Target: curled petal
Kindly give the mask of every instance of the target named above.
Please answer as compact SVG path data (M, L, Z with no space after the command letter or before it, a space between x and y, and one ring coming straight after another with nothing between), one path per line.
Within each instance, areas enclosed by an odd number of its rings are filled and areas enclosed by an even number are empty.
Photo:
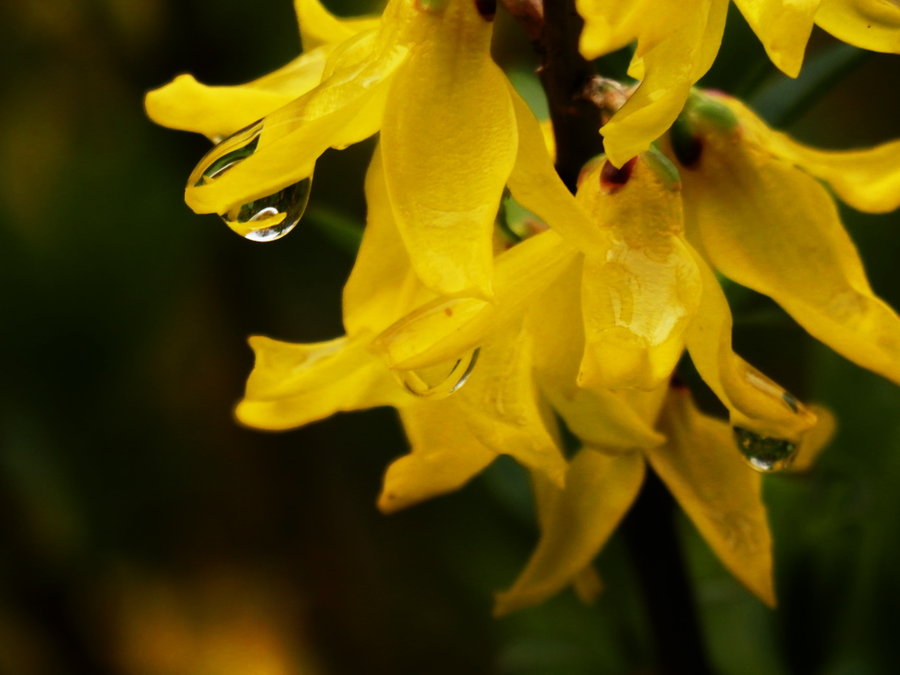
M369 352L370 336L360 335L353 338L342 337L331 341L309 344L292 344L258 336L249 339L256 356L256 363L247 383L245 396L236 408L237 419L245 425L268 430L282 430L300 426L328 417L339 411L358 410L387 405L401 406L410 402L410 396L397 382L379 359Z
M813 25L813 18L822 0L735 0L746 20L763 44L770 59L777 67L790 77L795 77L799 74L805 50Z
M710 67L720 44L724 26L727 3L720 0L699 0L691 3L653 3L654 11L646 17L646 26L638 37L638 46L631 74L643 76L640 86L628 101L601 130L607 155L613 164L620 166L633 157L644 151L671 126L682 109L691 87Z
M527 305L532 301L537 293L555 281L577 255L577 251L568 245L551 229L528 239L497 257L495 266L494 293L493 301L471 298L438 299L425 305L386 329L375 341L374 348L384 356L391 367L404 369L421 368L452 359L482 344L500 327L523 314Z
M686 344L694 364L703 379L729 411L731 425L752 430L760 435L797 441L805 431L815 424L815 416L796 401L794 397L734 353L731 345L732 319L726 299L712 271L700 257L696 255L696 261L701 274L703 289L699 309L686 334Z
M378 27L379 20L374 18L353 18L347 19L339 18L330 13L318 0L294 0L294 6L304 50L309 50L320 45L340 42L347 39L360 32Z
M807 331L845 357L896 382L900 382L900 317L873 293L855 247L840 222L833 200L814 178L784 162L743 143L737 134L712 133L702 136L703 152L694 170L684 172L687 222L715 267L736 282L774 298Z
M816 16L816 23L827 32L847 43L868 50L887 53L900 53L900 7L890 0L823 0Z
M179 75L170 83L148 93L145 99L146 114L156 123L171 128L200 133L212 139L223 138L263 117L309 91L319 84L325 64L328 49L320 48L304 54L278 70L250 83L236 86L210 86L202 84L189 74Z
M540 603L574 581L598 553L635 499L644 476L644 460L640 454L612 455L585 448L578 452L572 461L566 476L566 487L562 490L547 490L539 500L541 535L537 548L523 571L510 589L496 596L495 614L502 615Z
M320 84L304 95L262 119L255 148L248 156L210 180L206 179L208 167L223 159L219 154L226 151L213 149L195 170L186 189L185 200L196 213L223 213L233 206L251 201L256 198L272 194L309 176L318 157L330 146L347 144L347 127L354 130L350 137L358 136L360 110L367 110L377 118L381 112L365 107L388 82L399 66L406 60L408 49L398 46L377 52L378 34L361 33L333 52L329 59L338 65ZM368 129L378 128L378 121L369 119Z
M723 422L703 414L695 407L687 389L675 389L671 393L662 417L662 427L670 440L667 444L647 451L647 458L654 470L664 482L710 546L729 571L766 604L774 606L775 600L772 578L771 537L761 496L761 476L744 463L735 447L731 429Z
M476 295L490 297L492 257L491 235L504 186L514 163L517 145L514 113L504 75L490 57L491 26L477 12L473 3L450 3L436 22L432 35L418 44L407 66L398 73L389 93L394 104L386 107L381 139L386 181L398 228L410 252L411 262L425 285L442 295Z
M852 150L828 151L812 148L795 141L787 135L768 128L764 122L738 100L728 97L717 98L734 112L744 128L747 140L755 143L783 159L804 169L811 174L828 183L842 201L861 211L877 213L892 211L900 205L900 140L895 140L871 148Z
M400 410L403 425L412 447L411 453L397 459L387 469L382 490L378 500L378 508L386 513L391 513L432 497L459 489L495 459L496 453L482 444L469 430L455 409L448 409L444 401L416 401Z

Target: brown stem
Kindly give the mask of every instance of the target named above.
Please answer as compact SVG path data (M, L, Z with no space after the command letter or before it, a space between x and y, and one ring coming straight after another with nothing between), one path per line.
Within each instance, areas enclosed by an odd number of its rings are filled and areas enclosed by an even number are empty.
M551 0L545 3L540 0L503 0L504 6L522 25L541 61L539 76L547 96L551 119L553 123L557 154L556 169L567 187L574 193L581 168L588 160L603 152L602 136L597 132L602 123L601 110L591 96L597 76L592 64L584 59L578 50L578 39L584 22L575 11L574 0Z

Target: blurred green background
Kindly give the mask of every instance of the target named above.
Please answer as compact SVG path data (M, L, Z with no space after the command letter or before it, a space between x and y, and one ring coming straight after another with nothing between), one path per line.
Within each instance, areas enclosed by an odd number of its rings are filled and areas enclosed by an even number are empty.
M219 675L496 673L507 675L652 672L652 646L629 555L617 536L598 559L607 589L595 607L584 607L568 592L543 606L498 621L490 618L491 594L510 584L537 539L523 474L504 460L461 492L386 518L373 507L383 468L407 448L392 410L343 415L291 433L265 434L239 428L230 415L253 361L244 339L255 332L293 341L328 339L340 333L340 289L353 260L318 217L274 245L243 241L213 216L195 216L181 203L185 177L209 145L203 138L155 127L142 114L142 95L182 71L216 84L246 82L294 57L298 41L290 0L48 0L0 4L0 274L4 356L0 392L0 672L14 675L84 673ZM747 291L734 295L738 351L804 398L825 403L839 415L839 433L810 475L767 477L765 491L775 536L780 610L770 613L731 579L682 517L679 522L707 646L718 673L895 673L900 579L900 390L848 363L808 337L768 301ZM750 93L762 111L802 139L829 148L869 144L900 136L900 65L896 56L857 57L817 31L806 68L828 85L809 84L806 102L774 72L738 14L732 12L724 48L706 84ZM893 307L900 307L900 215L866 216L844 209L846 222L866 261L873 286ZM372 143L325 155L318 166L310 210L363 222L362 178ZM539 109L527 45L502 15L496 53ZM603 61L603 74L618 75L625 59L614 56ZM353 13L369 3L327 2L338 13Z

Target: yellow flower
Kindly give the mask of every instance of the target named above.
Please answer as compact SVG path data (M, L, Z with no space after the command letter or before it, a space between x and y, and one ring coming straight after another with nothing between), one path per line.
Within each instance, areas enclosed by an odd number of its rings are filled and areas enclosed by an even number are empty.
M681 167L688 239L718 271L736 282L771 297L812 335L855 363L900 383L900 316L873 293L855 247L840 222L834 201L816 177L825 181L844 201L864 211L885 212L900 206L900 140L866 150L826 152L805 147L770 129L734 98L695 95L673 133L672 157Z
M340 22L323 10L316 0L296 0L301 26L319 45L277 72L242 87L204 88L185 75L147 97L148 114L161 123L224 139L199 163L188 183L185 200L197 213L218 212L240 233L267 241L290 228L302 212L302 204L291 213L277 208L279 199L304 203L316 159L329 147L343 148L381 130L380 144L388 197L413 268L426 286L441 294L490 296L492 267L491 237L498 206L506 184L527 207L530 192L546 193L542 185L554 171L532 128L537 124L490 56L491 17L480 14L479 4L468 0L391 0L379 22ZM570 235L576 243L590 244L590 228ZM574 229L563 218L557 225L565 231Z
M607 157L617 166L648 148L651 142L660 137L677 117L693 84L703 76L712 64L721 42L729 0L701 0L685 3L672 0L627 0L611 3L600 0L577 0L577 8L586 21L579 47L586 58L594 58L620 48L636 40L637 46L628 74L641 81L635 93L602 130ZM842 40L859 47L881 52L900 53L900 6L884 0L734 0L747 21L760 39L773 63L787 75L795 78L800 70L805 48L814 23Z

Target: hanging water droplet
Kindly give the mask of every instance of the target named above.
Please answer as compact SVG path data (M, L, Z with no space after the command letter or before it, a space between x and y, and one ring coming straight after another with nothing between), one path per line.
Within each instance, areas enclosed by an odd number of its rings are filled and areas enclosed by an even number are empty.
M234 133L215 145L201 160L195 168L189 179L189 185L198 187L209 184L237 164L254 154L257 148L263 128L263 121L260 120Z
M281 238L294 229L301 219L307 207L311 190L311 176L274 194L232 208L221 216L228 226L238 234L249 240L259 242L270 242Z
M789 466L795 455L797 448L796 443L783 439L767 437L741 427L733 427L734 437L739 450L751 467L761 472L772 472L781 470Z
M402 384L410 393L423 398L443 398L449 396L464 386L473 371L481 348L477 348L466 356L456 360L421 369L401 371L397 374Z

